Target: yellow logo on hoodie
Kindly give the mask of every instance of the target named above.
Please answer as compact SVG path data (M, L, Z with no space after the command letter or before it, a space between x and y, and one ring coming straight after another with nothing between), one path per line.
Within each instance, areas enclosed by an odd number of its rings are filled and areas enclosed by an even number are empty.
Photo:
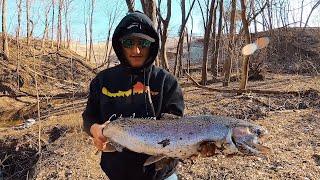
M130 89L126 91L119 91L115 93L110 92L107 88L103 87L102 89L102 93L107 96L110 97L127 97L131 95L146 93L150 92L151 95L158 95L158 92L151 91L149 86L145 86L140 82L138 81L133 87L133 89Z

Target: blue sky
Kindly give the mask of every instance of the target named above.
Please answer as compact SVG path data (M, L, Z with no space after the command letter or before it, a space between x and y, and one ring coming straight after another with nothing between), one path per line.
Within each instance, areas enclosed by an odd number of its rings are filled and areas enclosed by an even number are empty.
M124 17L127 12L127 8L125 0L96 0L95 3L94 17L93 30L93 37L95 42L104 41L106 38L110 20L109 19L110 13L115 13L116 11L117 16L115 20L113 27ZM72 40L77 41L85 41L85 32L84 19L85 7L87 10L87 14L90 11L88 2L92 0L73 0L70 5L69 16L71 29L72 35L71 33ZM31 10L31 19L35 22L34 31L34 37L41 38L43 33L45 21L45 13L47 5L50 4L51 0L31 0L32 5ZM17 24L17 6L15 0L7 0L7 29L10 34L14 35L16 30ZM178 0L172 0L172 14L170 23L169 28L169 34L174 37L177 33L181 22L181 12L180 5ZM198 34L203 33L202 22L199 20L202 19L199 13L195 13L194 16L199 16L198 18L194 18L195 27L196 27L193 31ZM25 0L23 0L22 15L22 36L26 36L26 19ZM141 7L140 0L136 0L135 6L137 10L143 11ZM162 3L163 11L166 11L166 4ZM56 17L58 12L56 6L55 15ZM187 6L189 6L189 1L187 0ZM55 24L57 23L57 19L55 19ZM50 20L50 25L51 23L51 17Z
M95 42L104 41L107 36L107 31L110 21L108 17L111 14L116 12L117 16L114 26L120 21L127 11L125 0L95 0L95 7L93 27L93 37ZM84 42L85 38L84 23L84 15L85 3L88 8L90 0L69 0L71 3L69 13L70 13L69 17L71 29L71 37L73 41L79 41ZM42 38L44 27L44 21L47 4L51 4L51 0L31 0L32 5L31 14L31 19L35 22L34 31L34 37L38 38ZM169 35L174 37L177 33L181 22L181 17L180 0L172 0L172 15L169 27ZM14 36L17 25L17 11L16 0L7 0L7 31ZM193 33L197 35L203 34L203 23L198 4L196 2L193 12ZM287 1L293 9L288 15L291 21L300 19L300 9L295 9L295 7L301 6L301 2L298 0ZM312 6L317 0L304 0L304 9L303 20L305 20ZM309 23L313 26L319 26L319 17L320 13L319 8L314 11ZM22 36L26 36L25 0L23 0L22 25ZM136 9L142 11L140 0L135 0L136 4ZM162 0L163 2L162 6L164 11L166 11L166 1ZM187 10L189 7L189 0L186 0ZM225 7L228 7L229 4L225 2ZM191 28L191 23L186 24ZM55 26L57 22L57 19L55 19ZM205 0L200 1L205 3ZM58 12L56 9L56 16ZM50 19L50 25L51 23L51 17Z

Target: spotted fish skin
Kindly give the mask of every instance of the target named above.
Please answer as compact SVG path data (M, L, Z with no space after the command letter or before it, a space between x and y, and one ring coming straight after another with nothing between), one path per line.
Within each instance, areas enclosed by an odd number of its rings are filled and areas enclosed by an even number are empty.
M250 142L245 142L257 138L267 132L261 127L243 120L220 116L206 115L200 115L198 116L191 116L173 120L156 120L133 118L123 118L110 122L103 131L103 135L107 137L111 142L138 153L142 153L156 156L163 155L161 156L172 157L181 159L185 159L199 153L199 148L202 142L214 142L216 146L222 149L222 153L229 154L240 153L239 146L240 142L245 151L242 152L257 151L253 153L259 153L259 150L247 148L246 145L251 146ZM235 133L235 129L247 130L237 134L237 138L232 137ZM238 145L235 140L240 140ZM262 146L265 148L269 151L268 147Z

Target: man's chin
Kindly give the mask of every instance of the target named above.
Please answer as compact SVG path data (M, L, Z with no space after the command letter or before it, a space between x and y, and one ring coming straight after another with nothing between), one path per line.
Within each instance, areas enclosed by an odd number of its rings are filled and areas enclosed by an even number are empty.
M133 62L129 63L131 67L135 68L139 68L139 67L143 66L143 62Z
M139 68L143 66L143 64L131 64L129 65L133 68Z

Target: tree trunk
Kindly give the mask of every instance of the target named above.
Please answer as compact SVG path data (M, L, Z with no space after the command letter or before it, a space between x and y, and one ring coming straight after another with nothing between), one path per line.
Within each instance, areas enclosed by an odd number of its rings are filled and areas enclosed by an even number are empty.
M135 10L134 4L134 0L126 0L126 2L129 12L134 12Z
M110 59L112 48L112 47L111 43L109 43L111 39L111 32L115 23L116 18L120 15L119 14L121 7L121 2L120 2L116 1L118 2L111 8L115 11L111 11L109 15L108 13L107 23L108 22L107 34L107 38L105 48L105 53L103 65L107 63L107 67L111 66L110 65ZM132 6L134 6L133 4Z
M49 19L48 15L50 11L51 7L50 5L48 8L47 6L47 8L45 16L45 28L43 34L42 44L42 48L46 47L45 46L46 39L48 39L48 32L49 26L49 22L48 17Z
M269 30L272 30L273 28L273 20L272 22L273 15L272 10L272 6L270 2L270 0L268 0L266 1L267 5L268 12L269 22Z
M156 5L155 0L141 0L142 7L145 14L151 19L154 24L155 29L157 29L156 12Z
M180 71L180 64L182 64L181 61L181 57L183 53L184 35L185 28L184 27L186 23L186 19L185 4L185 0L181 0L181 20L182 24L179 30L179 39L177 47L175 63L174 67L174 71L173 72L175 76L179 77Z
M18 11L18 15L17 19L18 21L16 33L16 37L17 43L20 37L21 23L22 5L22 0L16 0ZM18 46L18 43L17 44Z
M52 18L51 33L51 47L53 50L53 44L54 38L53 40L54 34L54 24L55 10L55 2L57 1L53 0L52 1Z
M5 60L8 60L10 54L9 53L8 39L7 35L6 24L6 10L7 2L8 1L4 0L2 2L2 44L3 56Z
M58 51L61 47L62 43L62 15L64 0L60 0L59 3L58 19L57 37L57 49Z
M211 3L209 13L207 16L210 16L205 19L209 20L206 22L205 29L204 42L203 55L202 70L202 74L201 83L202 85L206 85L207 83L207 69L208 55L209 45L211 29L212 28L213 14L215 2L215 0L212 0Z
M184 43L185 31L185 27L182 31L180 43L179 50L178 48L179 54L178 59L177 63L178 62L176 74L178 78L179 77L181 76L183 72L182 71L182 58L184 51Z
M245 45L249 44L250 43L250 39L249 26L246 16L246 9L245 0L241 0L241 14L242 20L245 36ZM240 89L246 89L248 78L249 60L249 56L247 55L243 55L242 69L242 73L240 85Z
M69 7L70 3L69 0L65 0L65 40L64 45L65 43L64 47L69 48L70 48L70 43L69 28L68 15Z
M170 71L167 55L166 46L167 36L168 22L162 22L163 26L163 31L161 37L161 41L160 54L162 65L162 67L168 71Z
M183 48L184 38L185 27L188 19L190 15L192 9L194 5L196 0L193 0L192 4L191 5L188 13L186 17L185 16L185 0L181 0L182 18L182 23L179 32L179 38L177 46L176 55L175 63L174 68L174 75L178 76L177 75L181 70L178 65L179 63L180 65L182 53L181 51L181 48ZM179 60L180 62L178 62Z
M108 62L109 60L110 55L111 51L110 50L112 49L109 42L110 41L111 33L111 28L109 25L108 34L107 32L107 37L105 47L105 53L104 62L103 62L104 64Z
M308 16L305 24L303 29L301 33L303 33L304 32L306 27L307 27L308 23L309 20L311 15L316 8L320 5L320 0L312 7L312 8Z
M171 0L167 0L167 14L166 19L163 19L162 15L160 13L161 11L159 10L159 14L160 22L162 23L163 29L161 31L161 41L160 54L162 65L162 67L168 71L169 71L169 66L166 51L166 46L168 26L171 18ZM160 9L160 3L159 5L159 9ZM161 25L160 26L161 28Z
M92 3L91 6L91 12L89 26L90 39L88 40L90 41L89 44L89 62L91 62L93 54L93 22L94 8L95 0L92 0L91 3Z
M220 41L222 31L222 27L223 9L223 0L220 0L219 3L219 16L218 29L218 33L216 37L215 45L215 49L212 50L213 52L211 63L211 72L213 76L213 78L217 78L218 76L218 57L219 53Z
M86 5L87 1L85 0L84 7L84 24L85 28L84 26L85 30L85 59L88 60L88 35L87 20L87 10L86 6L87 7Z
M30 0L26 0L26 8L27 24L27 45L29 46L31 42L31 36L30 38L31 33L30 20Z
M186 32L187 32L186 36L187 42L187 54L188 52L186 65L187 66L186 69L187 73L190 74L191 58L191 51L192 37L193 33L192 35L193 29L193 20L191 15L191 25L190 36L188 30L186 27Z
M252 9L252 14L254 14L256 9L255 6L255 2L256 1L252 0L250 1L250 5ZM254 23L254 33L257 33L258 32L257 27L257 21L256 16L252 17L255 19L253 19Z
M152 20L154 28L157 29L157 24L156 9L156 5L155 0L141 0L142 7L145 14ZM158 67L159 65L159 59L160 58L156 57L155 62Z
M230 33L229 50L229 57L225 62L223 74L224 76L223 86L228 86L230 81L230 77L232 64L232 61L234 57L234 47L235 41L234 37L235 33L235 20L236 4L236 0L232 0L231 5L231 9L230 26Z
M21 21L22 7L22 0L17 0L16 2L18 10L18 19L17 19L18 21L16 33L16 40L17 44L16 42L17 48L17 89L20 90L20 58L21 60L20 53L20 45L19 41L20 37Z

